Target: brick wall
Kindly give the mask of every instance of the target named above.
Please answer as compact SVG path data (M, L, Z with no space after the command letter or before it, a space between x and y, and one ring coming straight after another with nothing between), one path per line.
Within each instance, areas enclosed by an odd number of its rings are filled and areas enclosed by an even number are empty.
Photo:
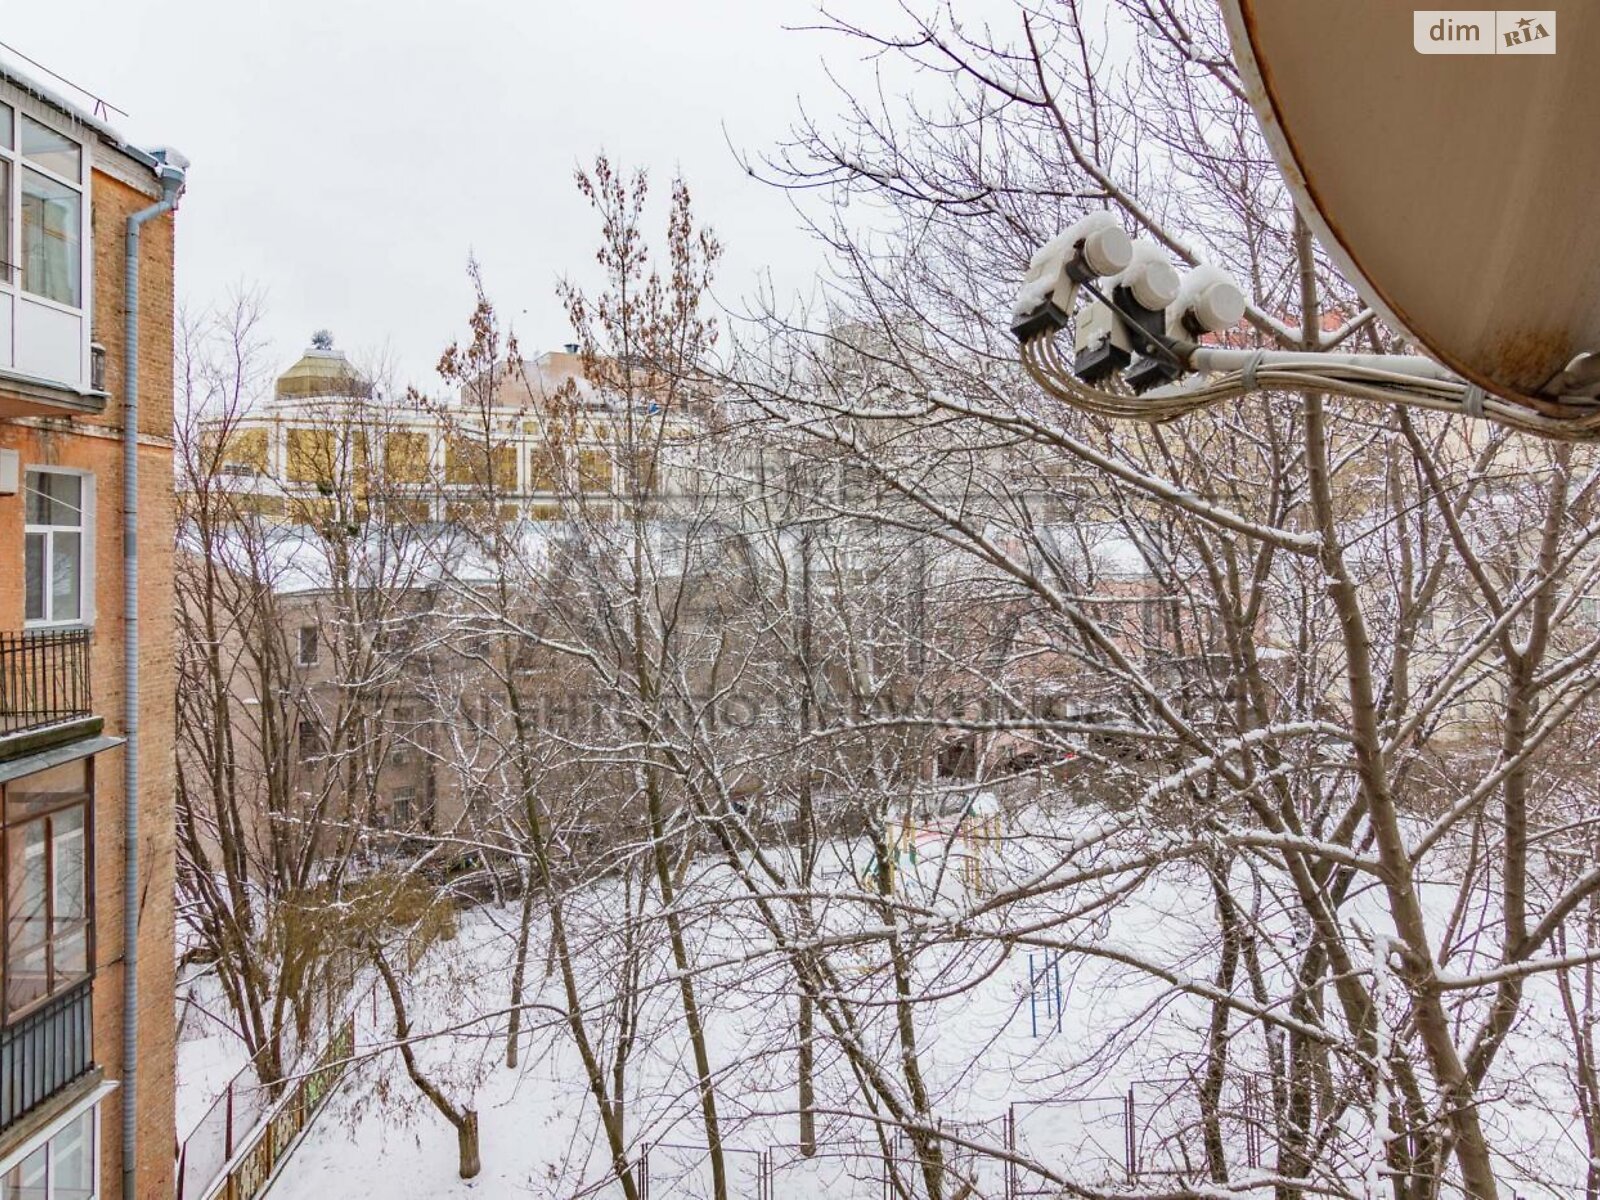
M174 675L172 558L174 508L171 439L173 426L174 220L164 216L145 224L142 231L139 318L139 616L141 771L138 859L140 876L138 1045L141 1070L137 1103L138 1196L171 1196L174 1132ZM97 794L99 976L95 993L96 1053L110 1078L121 1076L122 970L123 754L105 756L118 777ZM152 198L98 173L94 181L94 336L107 350L106 388L112 395L102 420L120 428L123 420L125 220ZM119 463L114 471L116 489L103 497L97 542L99 614L93 662L96 706L114 733L123 730L122 475ZM122 1168L120 1092L107 1104L102 1164L104 1193L115 1195Z
M165 216L144 226L140 299L139 598L141 773L139 832L140 888L138 1033L140 1070L137 1116L138 1196L171 1196L174 1132L174 813L172 749L174 743L172 382L173 326L173 220ZM93 707L111 735L124 732L123 667L123 422L124 236L127 215L151 203L152 197L96 170L92 183L93 337L106 346L109 401L104 414L82 417L0 421L0 447L18 450L23 465L56 465L92 472L94 493L92 685ZM123 963L124 752L116 749L96 760L94 1056L110 1080L122 1076ZM23 503L21 495L0 497L0 629L22 628ZM120 1091L102 1106L102 1195L119 1196L122 1161Z

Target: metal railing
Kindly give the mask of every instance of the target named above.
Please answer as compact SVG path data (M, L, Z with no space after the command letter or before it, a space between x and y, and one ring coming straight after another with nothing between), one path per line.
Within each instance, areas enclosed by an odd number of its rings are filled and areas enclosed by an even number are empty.
M349 1006L343 1017L331 1023L320 1049L303 1073L298 1067L274 1098L269 1089L255 1081L254 1069L246 1065L177 1148L175 1200L253 1200L263 1192L351 1064L359 1023L376 1022L378 993L375 983L369 984Z
M90 633L86 629L0 632L0 736L16 734L91 715L91 697L89 659Z
M222 1181L207 1194L220 1200L253 1200L269 1186L273 1176L344 1074L354 1049L355 1023L353 1014L336 1028L310 1072L297 1079L225 1167Z
M50 1097L85 1074L92 1067L92 979L85 979L46 1001L15 1022L0 1029L0 1128L6 1128Z

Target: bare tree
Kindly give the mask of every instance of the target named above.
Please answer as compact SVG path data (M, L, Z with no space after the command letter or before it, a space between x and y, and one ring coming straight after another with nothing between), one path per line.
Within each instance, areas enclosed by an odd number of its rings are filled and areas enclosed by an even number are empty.
M866 349L880 369L870 388L833 361L837 347L863 345L834 315L820 332L769 319L771 342L742 368L744 392L769 419L807 432L906 507L893 515L847 503L840 515L924 532L999 579L1061 671L1114 701L1117 719L1093 737L1138 750L1100 764L1101 785L1138 815L1105 841L1133 888L1154 861L1202 863L1215 899L1207 980L1153 949L1118 952L1135 973L1207 1004L1209 1035L1194 1047L1205 1179L1222 1184L1266 1183L1286 1197L1386 1178L1397 1196L1500 1195L1506 1172L1543 1173L1539 1149L1489 1132L1505 1080L1495 1072L1532 978L1569 971L1597 954L1578 920L1600 877L1553 875L1534 845L1587 854L1589 815L1572 822L1544 801L1560 734L1592 713L1599 642L1575 606L1595 585L1595 470L1588 454L1398 411L1336 406L1320 396L1260 396L1223 411L1153 427L1107 424L1072 412L1019 376L1002 319L1029 253L1090 203L1110 204L1179 259L1220 261L1252 287L1251 344L1325 350L1352 336L1389 340L1319 253L1268 166L1214 15L1198 6L1128 4L1100 15L1135 47L1115 71L1097 25L1071 5L1045 14L1018 7L1009 26L905 9L895 30L830 21L835 30L882 57L884 73L919 68L947 82L943 110L924 92L907 106L848 96L844 125L806 124L777 168L779 181L876 199L901 226L899 238L855 238L841 220L826 230L841 268L838 308L873 332ZM1242 1074L1258 1075L1273 1095L1275 1168L1242 1174L1222 1136L1224 1083ZM1134 566L1125 585L1102 579L1062 526L1113 530ZM1028 922L1018 940L1090 959L1106 955L1063 923L1058 933ZM1064 859L1035 886L1067 896L1081 882Z
M358 947L344 937L337 917L344 883L370 863L380 775L398 736L389 711L405 686L406 657L395 652L396 635L413 619L422 562L411 526L386 520L383 487L366 450L377 441L382 409L368 382L351 376L344 408L292 448L290 472L319 480L316 500L298 499L268 467L264 430L243 420L266 394L256 301L245 297L223 312L186 325L180 349L178 592L178 819L180 907L194 956L215 966L235 1026L262 1081L276 1086L292 1068L322 1004L340 1003Z

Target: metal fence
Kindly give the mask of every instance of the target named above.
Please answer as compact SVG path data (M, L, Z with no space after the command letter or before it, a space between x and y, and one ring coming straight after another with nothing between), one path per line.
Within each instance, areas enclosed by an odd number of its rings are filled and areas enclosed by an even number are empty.
M334 1026L308 1070L297 1074L276 1093L258 1082L252 1068L247 1067L234 1077L179 1147L176 1165L176 1200L251 1200L260 1194L348 1068L354 1050L357 1015L376 1005L376 990L369 986Z
M709 1147L703 1144L666 1141L641 1143L633 1162L635 1178L641 1200L651 1200L652 1196L671 1197L713 1195ZM771 1195L766 1186L768 1152L724 1145L722 1149L730 1195L766 1200Z
M1104 1186L1173 1177L1192 1179L1206 1175L1205 1128L1198 1082L1193 1076L1142 1077L1123 1092L1066 1099L1014 1102L1008 1107L1005 1143L1009 1154L1078 1181ZM1260 1168L1265 1164L1273 1135L1271 1104L1259 1081L1253 1077L1228 1075L1214 1110L1217 1130L1233 1167ZM1055 1194L1060 1190L1046 1178L1013 1163L1008 1166L1007 1198Z
M176 1167L176 1200L195 1200L205 1194L211 1183L220 1177L242 1139L259 1125L272 1105L270 1090L258 1081L253 1068L247 1066L233 1078L196 1125L185 1137L179 1149Z
M1193 1077L1141 1078L1121 1092L1013 1103L1000 1117L988 1121L942 1122L922 1144L937 1151L925 1154L902 1128L884 1136L835 1136L821 1140L811 1155L784 1144L756 1150L723 1145L729 1194L742 1200L806 1200L818 1196L843 1196L863 1200L897 1200L929 1194L929 1173L937 1174L939 1194L979 1200L1017 1200L1061 1194L1060 1178L1115 1191L1141 1182L1205 1177L1205 1165L1198 1085ZM712 1194L710 1152L703 1143L641 1142L630 1164L641 1196L647 1200L680 1200ZM1267 1158L1271 1131L1270 1104L1257 1079L1230 1076L1218 1101L1217 1120L1233 1166L1260 1169Z
M1014 1102L1007 1109L1005 1143L1009 1156L1005 1196L1057 1195L1060 1188L1038 1173L1027 1171L1014 1160L1025 1159L1063 1176L1098 1185L1130 1182L1138 1176L1135 1092L1131 1087L1125 1092L1064 1099Z
M978 1198L1011 1196L1010 1179L1002 1159L977 1153L962 1143L998 1136L1005 1120L944 1128L923 1143L937 1150L925 1161L912 1138L900 1129L883 1137L835 1137L820 1142L809 1155L792 1146L777 1145L762 1149L722 1146L729 1195L744 1200L808 1200L820 1196L854 1197L858 1200L899 1200L928 1194L928 1175L937 1175L940 1195ZM679 1200L713 1195L709 1149L702 1143L642 1142L630 1163L641 1200Z
M299 1078L250 1135L225 1168L222 1177L200 1200L216 1197L228 1200L253 1200L263 1192L279 1166L347 1069L354 1048L355 1020L353 1013L337 1028L310 1071Z
M1206 1171L1205 1126L1198 1079L1183 1077L1145 1077L1138 1082L1138 1110L1130 1109L1129 1127L1136 1168L1141 1177L1181 1176L1191 1178ZM1229 1073L1215 1102L1214 1120L1231 1167L1255 1169L1264 1166L1275 1133L1270 1095L1265 1083L1253 1076Z
M19 733L90 715L91 703L89 661L90 631L81 630L0 632L0 736Z

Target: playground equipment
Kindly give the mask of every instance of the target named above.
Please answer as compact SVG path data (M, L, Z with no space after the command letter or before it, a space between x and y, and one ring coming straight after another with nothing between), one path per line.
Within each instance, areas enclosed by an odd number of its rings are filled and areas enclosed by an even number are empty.
M1031 1034L1036 1038L1051 1032L1061 1033L1063 1021L1063 993L1060 967L1061 953L1030 953L1028 957L1029 981L1029 1003Z
M989 815L969 817L962 825L960 854L961 878L970 893L977 896L986 896L992 894L991 866L998 856L1002 835L1002 827L998 812Z
M998 803L991 792L979 792L958 815L953 826L937 820L924 824L908 821L888 827L885 839L891 892L898 889L902 872L908 869L915 873L921 862L945 860L955 867L958 876L971 895L990 895L992 867L1003 843L1004 827ZM879 886L879 857L874 852L860 875L861 886L874 891Z
M888 888L891 893L897 890L901 871L909 867L914 873L919 861L915 826L890 827L887 838ZM862 886L870 891L879 887L880 860L876 851L869 859L861 875Z

